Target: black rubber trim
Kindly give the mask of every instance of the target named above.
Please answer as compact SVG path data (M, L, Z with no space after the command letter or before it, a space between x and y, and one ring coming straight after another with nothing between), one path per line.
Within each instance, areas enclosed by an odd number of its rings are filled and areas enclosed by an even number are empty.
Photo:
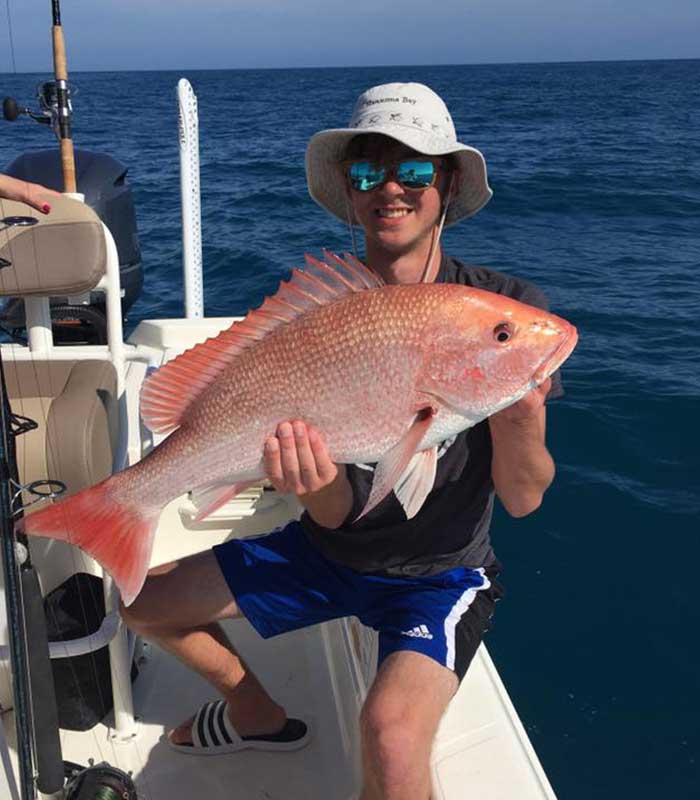
M308 728L306 724L301 720L293 718L288 718L283 729L276 734L241 737L242 741L258 741L288 743L300 740L306 735Z

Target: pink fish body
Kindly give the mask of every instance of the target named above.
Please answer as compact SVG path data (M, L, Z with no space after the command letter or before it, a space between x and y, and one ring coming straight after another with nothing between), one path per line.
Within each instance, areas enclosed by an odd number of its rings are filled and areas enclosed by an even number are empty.
M434 481L437 444L511 404L548 377L570 354L578 340L575 328L561 318L503 296L455 284L387 285L357 261L346 262L326 253L330 265L308 258L306 272L295 271L291 280L246 319L165 365L146 381L142 392L141 413L152 430L171 434L138 464L87 490L27 517L26 532L69 540L86 550L114 576L127 605L138 595L147 570L157 520L164 504L188 491L199 489L202 519L251 482L264 478L263 443L282 420L301 419L322 431L332 459L338 463L378 462L371 494L363 515L394 488L409 517L418 512Z

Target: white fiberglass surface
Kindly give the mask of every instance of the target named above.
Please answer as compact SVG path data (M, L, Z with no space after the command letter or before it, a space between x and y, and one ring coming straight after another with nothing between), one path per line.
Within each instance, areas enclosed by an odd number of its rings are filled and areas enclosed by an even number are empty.
M328 671L321 628L295 632L264 643L244 620L225 623L226 631L275 698L286 707L290 716L301 717L309 722L314 736L303 750L288 753L248 751L222 756L185 755L172 750L165 741L165 733L193 714L201 704L216 697L215 691L202 679L155 646L147 646L134 687L135 710L139 720L138 733L132 740L122 743L111 740L108 729L103 723L86 732L62 732L63 759L85 764L89 758L104 760L132 772L141 800L189 800L195 797L206 797L215 800L231 799L300 800L308 798L350 800L357 793L356 726L348 728L335 705L335 677Z

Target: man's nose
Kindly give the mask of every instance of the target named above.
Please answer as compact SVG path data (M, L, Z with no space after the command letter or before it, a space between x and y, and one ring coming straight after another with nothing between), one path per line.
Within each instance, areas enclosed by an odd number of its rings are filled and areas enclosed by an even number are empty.
M387 196L392 197L396 197L404 194L404 189L397 181L394 176L390 176L381 188L381 192Z

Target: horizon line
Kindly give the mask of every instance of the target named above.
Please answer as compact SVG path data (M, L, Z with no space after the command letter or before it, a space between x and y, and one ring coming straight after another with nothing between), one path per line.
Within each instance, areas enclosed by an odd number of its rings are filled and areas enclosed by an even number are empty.
M644 58L557 60L531 61L513 61L422 64L362 64L319 66L284 66L230 67L184 67L127 69L123 68L115 69L80 69L70 70L70 74L100 73L159 72L177 72L183 70L199 72L242 71L273 71L362 69L385 68L422 68L429 67L446 68L455 67L510 66L559 65L582 64L667 62L671 61L699 61L700 56L695 57L666 57ZM11 75L28 75L45 74L51 70L27 70L25 71L0 71L0 76Z

